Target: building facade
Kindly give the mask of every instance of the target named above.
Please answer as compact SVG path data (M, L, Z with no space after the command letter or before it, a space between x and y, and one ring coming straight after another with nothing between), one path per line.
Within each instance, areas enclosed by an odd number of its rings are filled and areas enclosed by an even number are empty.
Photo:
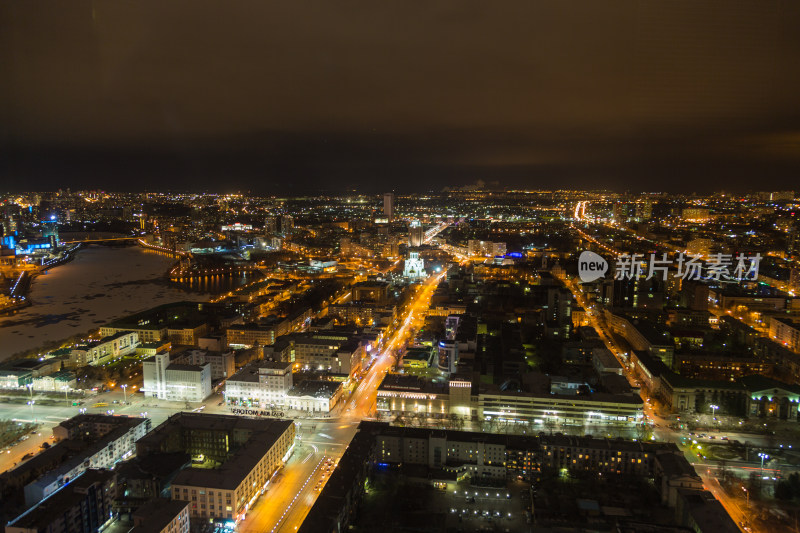
M144 385L142 390L146 396L171 401L177 401L200 402L211 395L211 365L207 363L200 365L191 365L171 363L169 354L161 353L143 361L143 375Z
M292 387L292 362L280 362L262 361L246 366L225 382L225 400L227 405L265 408L272 407L282 407L286 402L286 395Z

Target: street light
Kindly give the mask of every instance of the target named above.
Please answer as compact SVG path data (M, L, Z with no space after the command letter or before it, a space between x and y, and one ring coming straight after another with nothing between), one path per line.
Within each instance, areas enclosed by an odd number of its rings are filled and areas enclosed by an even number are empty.
M65 392L65 399L68 403L68 392L69 388L67 385L63 385L62 388Z
M746 496L746 507L749 508L749 491L743 486L742 485L741 489L745 492Z
M712 408L714 420L716 420L716 411L719 407L719 406L712 404L710 406L711 410Z
M123 388L124 396L124 404L127 404L127 397L126 390L128 386L127 384L124 384L120 386Z
M763 470L764 460L767 459L767 461L770 457L768 454L760 452L758 455L761 459L760 476L763 480Z
M34 418L34 423L36 422L36 418L35 420L34 416L33 407L35 403L35 400L30 400L27 402L31 409L31 414L32 418Z

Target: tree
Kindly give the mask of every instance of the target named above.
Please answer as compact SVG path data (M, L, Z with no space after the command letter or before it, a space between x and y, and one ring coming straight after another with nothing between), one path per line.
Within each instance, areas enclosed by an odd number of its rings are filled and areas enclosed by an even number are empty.
M696 395L695 404L695 410L698 414L704 412L706 406L705 393L702 391Z
M788 476L787 480L790 485L795 496L800 496L800 473L794 472Z

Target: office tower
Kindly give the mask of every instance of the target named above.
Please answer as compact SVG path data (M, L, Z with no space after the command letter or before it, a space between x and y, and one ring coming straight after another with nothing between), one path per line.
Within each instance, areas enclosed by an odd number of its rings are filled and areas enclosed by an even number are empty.
M278 225L278 220L276 216L265 216L265 222L264 231L267 233L277 233Z
M409 228L409 240L408 242L410 247L418 247L422 245L424 237L424 230L418 221L413 221Z
M50 239L51 248L54 248L58 246L59 235L58 232L58 224L55 215L52 215L49 219L42 222L43 229L42 230L42 237Z
M645 200L636 205L636 215L639 221L644 221L652 219L652 202L649 200Z
M793 258L797 258L800 257L800 221L791 226L787 232L787 247L786 251L787 255Z
M294 218L290 215L283 215L281 218L281 231L284 235L288 235L292 234L294 227Z
M383 199L384 203L384 207L383 209L384 215L388 218L389 222L393 222L394 208L394 193L384 193Z

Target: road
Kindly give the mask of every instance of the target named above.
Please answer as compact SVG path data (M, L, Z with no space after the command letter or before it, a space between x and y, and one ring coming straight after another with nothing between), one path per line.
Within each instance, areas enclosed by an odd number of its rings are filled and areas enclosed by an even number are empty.
M316 466L329 457L338 462L355 433L361 419L371 418L374 413L377 396L377 389L386 374L396 362L395 353L410 337L415 319L427 310L434 291L445 274L441 273L427 279L408 306L400 326L388 338L383 350L352 394L346 399L336 418L317 421L306 420L299 422L299 435L297 448L283 469L281 479L269 485L266 495L256 502L238 529L243 533L264 533L293 532L299 527L316 499L319 492L314 489L322 474Z
M646 390L642 389L645 417L652 426L654 438L659 441L677 443L703 480L705 488L713 493L722 504L735 522L743 529L742 524L749 523L747 513L740 508L735 499L728 496L716 477L721 468L718 461L697 457L697 451L690 446L683 446L680 441L688 435L670 427L670 420L660 417ZM630 383L635 386L640 385L633 374L628 355L624 350L619 348L614 340L607 332L605 321L601 320L599 308L590 303L584 295L575 279L570 280L564 279L564 283L571 291L577 303L586 310L590 323L606 346L620 362ZM768 444L770 437L734 432L729 432L724 434L729 439L747 443L751 446L763 446ZM761 470L759 463L740 461L732 462L728 461L725 467L728 471L745 478L756 469ZM617 255L619 251L588 235L573 225L573 229L584 238L594 243L605 251ZM574 218L586 221L585 214L586 202L581 202L575 207ZM763 475L776 475L777 471L764 467ZM700 444L719 442L701 438ZM751 525L750 531L759 531ZM659 245L663 243L653 243Z

